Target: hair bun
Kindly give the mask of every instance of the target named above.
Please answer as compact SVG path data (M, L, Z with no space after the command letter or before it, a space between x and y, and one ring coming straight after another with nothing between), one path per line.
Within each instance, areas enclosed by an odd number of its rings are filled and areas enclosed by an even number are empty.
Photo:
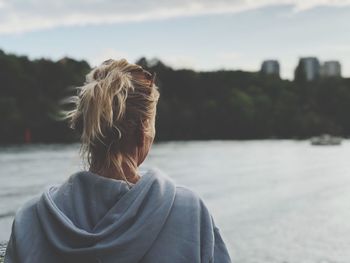
M75 107L72 111L68 112L67 117L70 121L71 127L76 129L81 133L82 151L90 164L99 169L107 168L111 165L116 166L120 165L120 154L124 154L122 145L129 142L133 138L136 129L140 129L143 121L151 119L155 115L156 105L159 97L159 93L155 86L149 84L149 77L144 74L132 74L136 72L143 72L143 68L137 65L128 63L124 58L120 60L107 60L87 74L84 86L78 88L79 93L78 96L74 97Z

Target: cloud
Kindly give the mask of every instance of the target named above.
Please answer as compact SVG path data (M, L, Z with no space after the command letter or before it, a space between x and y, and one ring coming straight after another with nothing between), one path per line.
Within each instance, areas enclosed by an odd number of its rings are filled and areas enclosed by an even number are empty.
M193 16L209 14L233 13L274 5L293 5L295 11L300 11L319 6L341 6L350 5L350 0L215 0L140 0L130 1L120 0L116 1L112 0L77 0L73 1L69 0L28 0L24 1L18 0L0 0L0 34L11 34L46 29L64 26L91 25L131 22L136 22L148 20L158 20L184 16Z

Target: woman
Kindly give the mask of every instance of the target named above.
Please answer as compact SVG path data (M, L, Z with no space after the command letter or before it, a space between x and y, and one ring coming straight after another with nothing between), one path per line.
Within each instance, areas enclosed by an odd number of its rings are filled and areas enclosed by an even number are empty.
M38 198L29 202L17 212L13 224L12 232L5 258L5 263L20 262L49 263L64 262L159 262L163 263L206 262L231 262L226 248L208 210L201 199L188 189L176 185L166 176L156 169L151 169L141 176L138 171L138 167L146 158L155 136L155 123L156 109L159 93L154 83L154 77L137 65L131 64L124 60L108 60L88 74L85 85L79 88L79 95L73 98L76 107L67 115L72 127L81 134L82 152L89 165L88 171L81 171L74 174L60 186L50 188Z

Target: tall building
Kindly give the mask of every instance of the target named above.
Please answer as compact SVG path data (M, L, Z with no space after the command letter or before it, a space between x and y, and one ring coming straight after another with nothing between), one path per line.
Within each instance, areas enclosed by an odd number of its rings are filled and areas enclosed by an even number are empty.
M325 61L321 67L321 76L324 77L341 77L341 63L340 65L339 61Z
M280 72L280 66L278 61L276 60L264 60L261 67L261 72L268 75L274 75L279 76Z
M305 58L300 58L299 63L296 69L295 73L295 77L296 79L302 77L306 79L304 80L311 81L312 81L318 78L319 78L321 69L319 60L315 57L303 57Z

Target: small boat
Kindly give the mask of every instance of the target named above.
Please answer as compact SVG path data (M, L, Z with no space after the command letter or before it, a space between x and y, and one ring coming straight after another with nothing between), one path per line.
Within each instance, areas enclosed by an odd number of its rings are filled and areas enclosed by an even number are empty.
M342 141L342 139L343 138L339 137L332 136L328 134L323 134L323 135L311 138L311 144L314 145L321 145L319 146L328 145L340 145Z

